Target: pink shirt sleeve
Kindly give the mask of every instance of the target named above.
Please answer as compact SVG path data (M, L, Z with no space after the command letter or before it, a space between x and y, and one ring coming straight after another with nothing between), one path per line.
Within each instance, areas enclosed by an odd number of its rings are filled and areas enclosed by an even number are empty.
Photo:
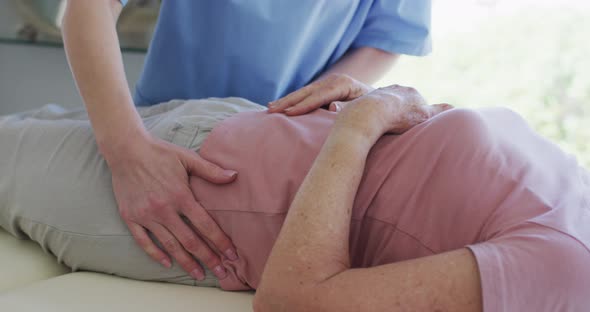
M566 311L587 311L590 307L590 254L583 244L569 236L553 229L534 223L524 223L498 238L485 242L468 246L476 257L480 273L482 284L484 312L505 311L537 311L541 312Z
M485 311L577 311L590 305L590 265L590 216L589 210L590 187L587 171L579 167L573 158L535 133L517 114L505 109L464 110L456 109L444 113L400 136L384 136L373 148L368 158L363 178L355 199L350 239L352 265L359 267L372 266L425 256L466 247L470 248L478 261L482 283ZM235 169L240 173L235 183L217 186L196 178L190 181L199 192L199 200L231 238L238 249L240 261L223 261L231 276L219 282L225 290L256 288L268 256L282 225L290 203L324 141L336 115L321 109L311 114L295 117L260 112L240 114L226 120L216 127L201 149L202 156L224 167Z

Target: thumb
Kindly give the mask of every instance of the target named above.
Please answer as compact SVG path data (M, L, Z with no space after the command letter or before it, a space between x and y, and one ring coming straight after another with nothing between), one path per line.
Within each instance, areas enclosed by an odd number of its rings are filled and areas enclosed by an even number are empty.
M181 157L187 171L190 176L198 176L212 183L220 184L224 184L232 182L237 178L237 171L224 169L213 163L203 158L199 155L190 151L183 152Z
M339 112L348 104L345 102L339 101L335 101L331 103L330 103L329 107L329 111L335 112Z

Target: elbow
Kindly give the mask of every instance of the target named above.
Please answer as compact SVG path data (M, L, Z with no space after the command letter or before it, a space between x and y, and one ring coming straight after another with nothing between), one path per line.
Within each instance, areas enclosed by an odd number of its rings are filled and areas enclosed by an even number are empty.
M258 291L254 298L252 303L252 307L254 312L295 312L310 311L310 309L308 308L299 300L294 301L294 300L280 296L259 295Z
M252 303L253 311L256 312L292 312L315 311L318 310L312 307L314 300L309 296L310 292L304 289L292 287L279 287L267 285L271 287L262 287L257 290Z
M252 308L254 312L264 312L271 311L270 303L268 295L265 293L263 293L259 290L257 290L252 302Z
M311 274L306 270L294 270L290 272L269 270L267 267L253 299L252 306L254 312L294 312L323 311L328 312L329 308L326 300L333 292L327 282L339 274L334 272L345 272L349 266L348 264L343 264L342 269L330 272L330 274L324 273L319 273Z
M273 296L268 293L268 292L258 288L252 302L252 307L254 312L268 312L273 311L272 305L273 307L272 300ZM274 311L279 311L275 309Z

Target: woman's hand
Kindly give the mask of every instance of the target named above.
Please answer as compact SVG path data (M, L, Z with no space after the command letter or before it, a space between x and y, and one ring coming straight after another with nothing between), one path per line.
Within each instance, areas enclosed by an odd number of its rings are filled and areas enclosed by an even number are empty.
M425 99L413 88L393 85L388 87L377 89L364 96L348 102L337 102L333 103L337 111L342 111L338 116L335 127L342 128L351 129L361 134L374 142L381 136L386 133L391 133L400 134L440 113L454 107L448 104L442 104L428 105Z
M331 104L329 108L332 111L336 111L336 106L331 102L340 101L350 101L366 94L374 89L346 75L340 74L331 74L310 84L276 101L269 103L268 113L278 113L282 112L290 116L302 115L317 109L325 105Z
M155 260L167 267L171 266L171 259L151 240L148 231L154 235L171 257L175 259L183 269L196 279L201 280L205 278L203 270L192 256L200 260L213 271L220 280L226 277L226 271L221 265L220 259L205 241L206 239L230 260L236 260L237 256L234 247L229 239L207 212L196 200L189 186L189 175L198 175L213 183L228 183L234 181L237 172L229 170L225 170L203 159L195 153L159 139L153 138L148 134L120 153L113 159L107 160L112 173L113 187L120 213L138 244ZM191 224L184 223L183 216L187 218ZM193 226L199 231L199 235L193 230Z

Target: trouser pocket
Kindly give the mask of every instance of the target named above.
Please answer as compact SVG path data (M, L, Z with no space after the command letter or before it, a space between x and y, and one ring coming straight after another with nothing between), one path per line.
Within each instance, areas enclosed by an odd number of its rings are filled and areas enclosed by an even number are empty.
M166 140L176 145L187 148L193 150L199 146L197 146L196 138L199 132L199 125L192 116L183 116L176 119L172 124L166 135Z

